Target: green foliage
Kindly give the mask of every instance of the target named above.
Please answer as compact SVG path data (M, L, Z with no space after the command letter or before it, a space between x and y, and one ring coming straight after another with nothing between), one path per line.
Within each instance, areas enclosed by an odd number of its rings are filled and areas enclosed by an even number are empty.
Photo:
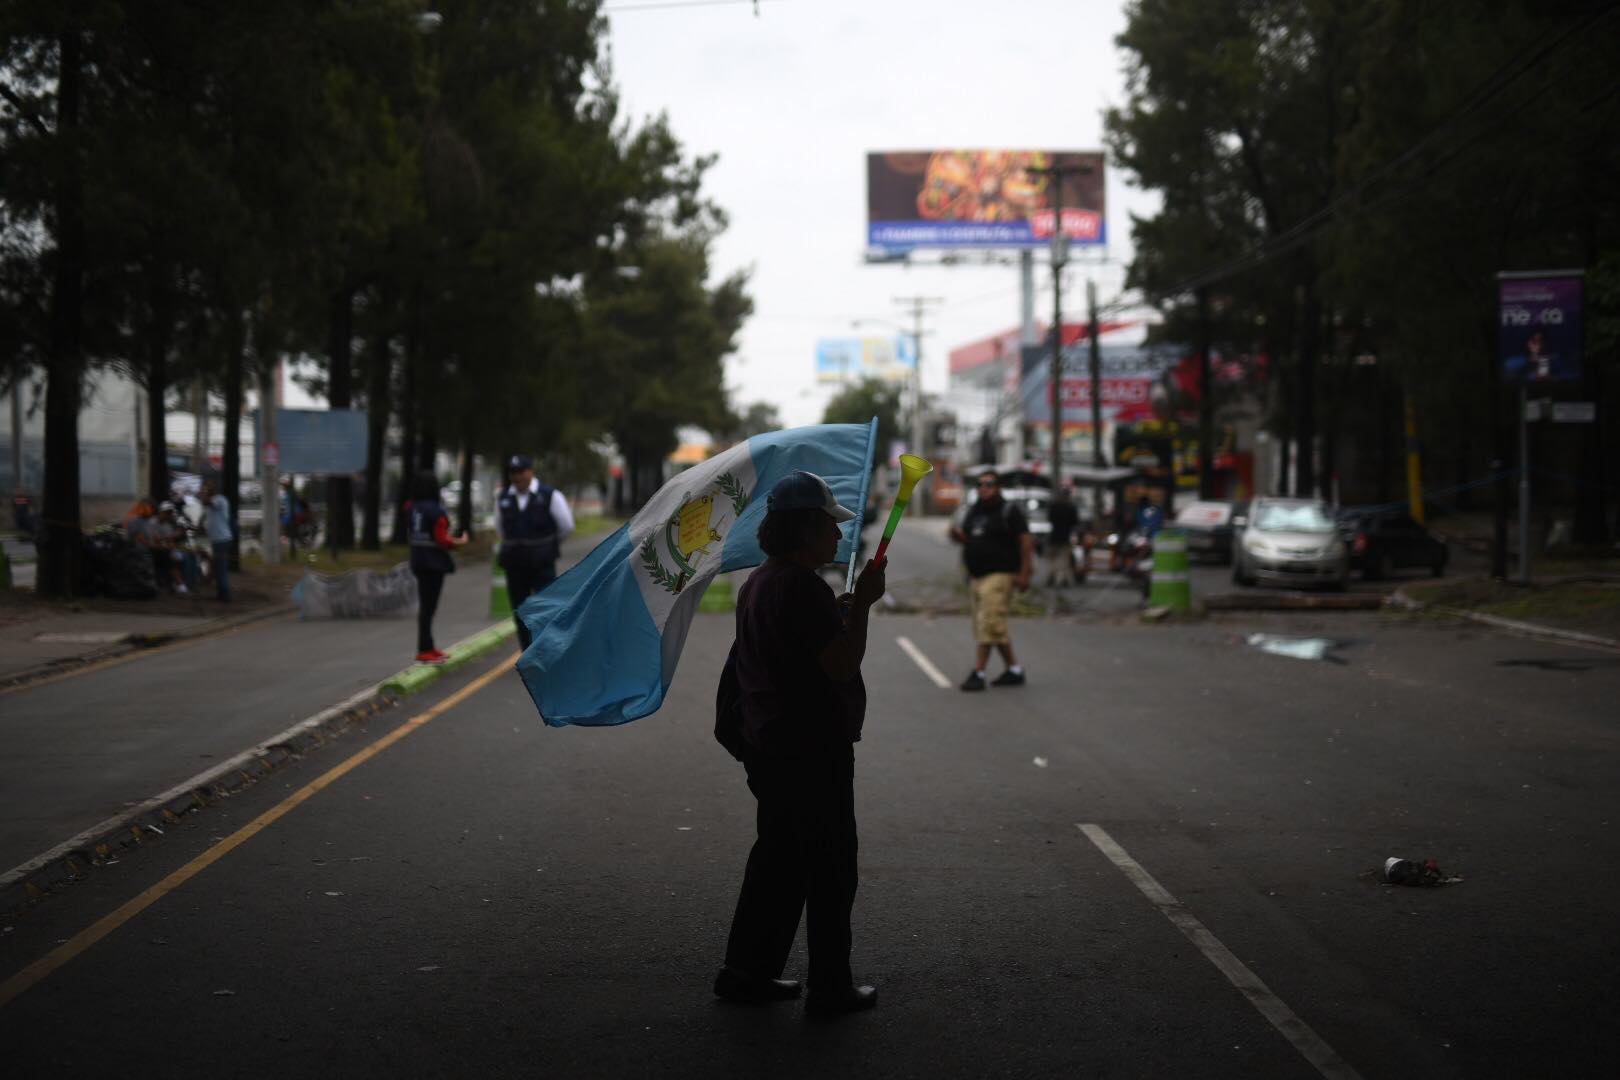
M878 444L880 458L886 455L886 450L901 434L900 422L902 393L902 385L874 378L865 378L842 390L829 401L822 418L822 423L845 423L868 424L875 415L878 419Z
M1620 305L1611 274L1620 246L1620 205L1614 198L1620 143L1613 135L1620 106L1611 60L1620 50L1620 15L1612 5L1550 5L1523 0L1471 4L1405 0L1256 0L1241 4L1206 4L1192 0L1135 0L1119 43L1127 58L1127 100L1105 118L1114 160L1164 199L1158 214L1132 222L1138 250L1129 279L1164 309L1163 338L1194 341L1193 284L1210 286L1215 347L1231 355L1262 351L1271 357L1268 406L1275 429L1309 440L1300 420L1321 412L1326 442L1353 431L1361 454L1396 469L1402 395L1412 396L1430 464L1444 458L1460 482L1485 472L1501 404L1493 383L1495 272L1584 266L1588 272L1588 362L1598 370L1581 393L1605 395L1612 416L1620 366L1613 321ZM1588 476L1583 491L1597 490L1602 477Z
M662 116L636 124L620 118L598 0L446 0L436 32L424 33L419 6L395 0L292 0L272 5L113 0L76 4L21 0L0 10L0 375L49 360L60 249L64 190L84 235L84 302L68 304L76 352L62 379L80 380L83 362L115 364L153 383L241 374L244 328L251 360L296 351L325 362L317 384L336 397L351 380L351 355L361 356L357 398L376 415L396 418L423 445L498 454L520 447L543 455L556 479L583 481L601 474L603 432L656 467L678 424L722 426L729 416L720 368L751 308L742 276L711 284L707 251L726 220L701 190L711 159L688 156ZM57 131L59 68L64 41L83 49L81 123L71 132ZM613 273L624 265L642 269L634 283Z

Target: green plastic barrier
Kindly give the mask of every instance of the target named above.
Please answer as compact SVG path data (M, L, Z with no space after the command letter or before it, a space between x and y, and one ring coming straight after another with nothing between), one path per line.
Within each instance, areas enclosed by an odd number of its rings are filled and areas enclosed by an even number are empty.
M493 547L491 561L492 571L489 614L491 618L510 618L513 614L508 593L505 573L499 561L499 543Z
M1186 535L1182 529L1164 529L1158 533L1153 542L1153 565L1150 584L1149 606L1185 610L1190 608L1191 602Z

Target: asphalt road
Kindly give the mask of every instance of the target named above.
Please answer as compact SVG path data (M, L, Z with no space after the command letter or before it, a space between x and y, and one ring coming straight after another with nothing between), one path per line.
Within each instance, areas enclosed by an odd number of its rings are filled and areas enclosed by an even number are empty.
M669 700L657 715L617 729L544 729L503 658L490 684L436 713L446 696L475 687L476 669L220 805L12 920L0 938L0 1021L7 1058L31 1075L380 1075L1343 1076L1608 1076L1616 1023L1615 821L1620 657L1373 615L1236 618L1179 627L1018 621L1029 686L974 695L937 687L898 639L955 677L967 652L965 619L889 615L876 620L867 666L872 706L856 765L863 871L855 923L857 976L881 987L876 1011L830 1023L807 1019L796 1004L740 1010L709 996L753 823L740 770L711 739L712 692L731 629L726 616L699 616ZM1433 857L1464 881L1443 889L1387 888L1372 873L1387 855ZM1309 662L1262 653L1247 636L1265 630L1330 636L1329 660ZM385 737L398 740L311 793L305 785ZM299 792L302 801L256 831L253 820ZM218 857L179 883L170 876L196 858ZM1121 870L1120 857L1159 884L1159 893Z

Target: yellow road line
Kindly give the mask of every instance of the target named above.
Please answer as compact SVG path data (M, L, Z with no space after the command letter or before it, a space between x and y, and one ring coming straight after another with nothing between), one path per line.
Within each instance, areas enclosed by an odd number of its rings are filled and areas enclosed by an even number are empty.
M326 787L450 709L462 703L511 669L519 654L513 653L506 661L369 746L357 752L183 866L0 984L0 1009L114 931Z

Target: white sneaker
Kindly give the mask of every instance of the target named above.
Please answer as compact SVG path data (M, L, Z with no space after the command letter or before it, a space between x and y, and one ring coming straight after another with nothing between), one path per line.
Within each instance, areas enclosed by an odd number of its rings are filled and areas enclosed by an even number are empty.
M177 585L175 589L177 594L187 594L188 592L187 586L182 583Z

